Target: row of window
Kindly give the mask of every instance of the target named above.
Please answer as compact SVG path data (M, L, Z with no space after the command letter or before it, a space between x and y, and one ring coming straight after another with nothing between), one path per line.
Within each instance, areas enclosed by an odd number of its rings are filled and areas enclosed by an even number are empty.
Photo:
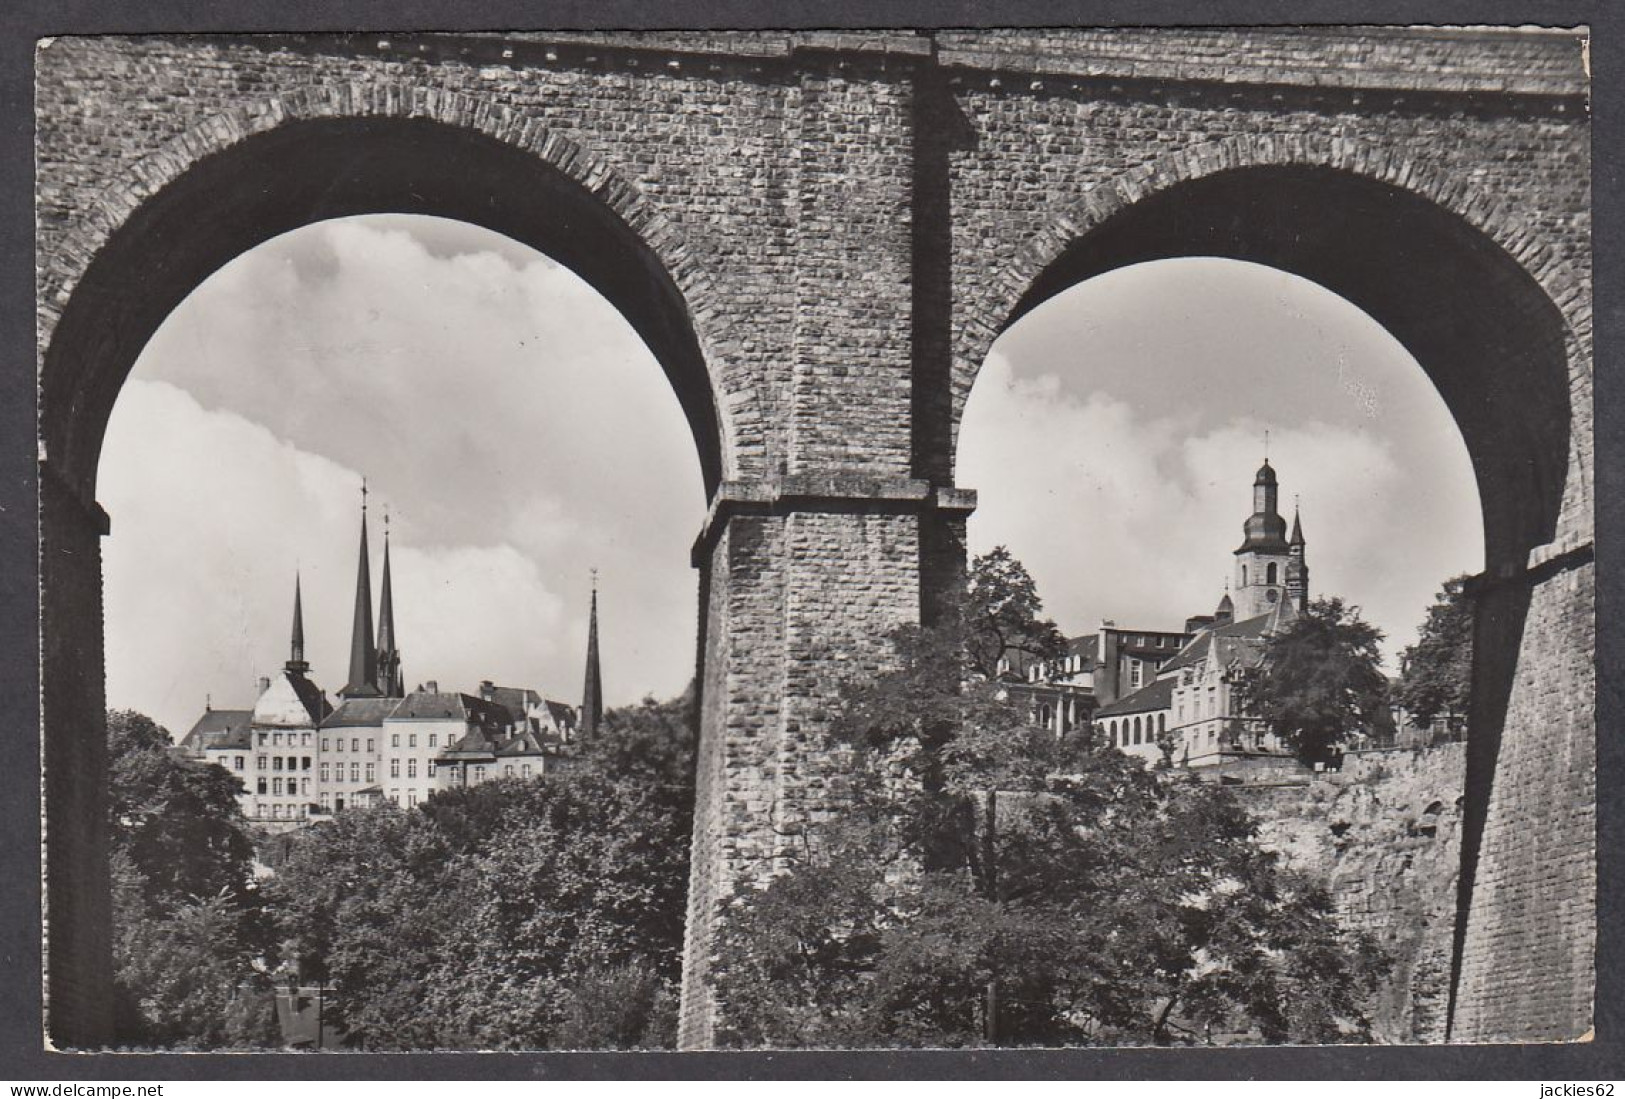
M312 743L312 733L308 731L302 732L268 732L262 731L257 734L257 744L261 747L303 746L308 748ZM325 737L321 738L321 751L331 751L330 743L336 743L336 750L344 751L345 737ZM418 743L418 733L406 733L408 747L416 747ZM402 733L391 733L391 747L400 747ZM428 733L427 746L434 747L438 745L438 733ZM350 738L350 751L360 751L360 738ZM373 751L375 747L374 738L366 738L366 751Z
M1115 747L1122 747L1154 742L1156 736L1166 732L1166 722L1167 714L1164 712L1153 715L1144 715L1144 719L1138 715L1131 718L1112 719L1104 723L1110 744Z
M1079 707L1076 698L1062 704L1058 710L1052 708L1049 703L1044 703L1039 706L1036 715L1039 725L1049 727L1058 712L1063 718L1067 727L1075 726L1079 720ZM511 775L511 766L508 771Z
M310 747L312 735L309 731L300 733L290 732L286 733L278 732L267 733L262 731L258 733L257 743L259 747L271 746L276 747L286 746L291 747L297 746Z
M293 805L273 804L269 806L263 806L258 802L252 802L248 816L255 819L262 819L266 817L277 819L297 819L304 818L308 813L305 805Z
M406 777L413 778L417 777L417 769L418 761L415 757L411 757L406 760ZM400 778L401 768L401 760L393 757L390 761L390 778ZM435 760L426 760L426 776L432 778L435 774Z
M309 796L310 778L259 777L256 783L256 794L263 796ZM348 775L350 782L376 781L375 764L349 763ZM346 770L343 764L330 764L323 762L318 769L320 782L345 781ZM527 762L519 765L507 764L503 765L503 776L529 778L533 776L533 766ZM474 784L486 781L488 768L482 764L471 767L471 777ZM406 770L406 778L417 778L417 760L408 758ZM391 760L390 778L400 778L400 760ZM425 777L432 779L435 775L435 765L433 760L427 762ZM322 790L320 796L323 807L328 807L333 794ZM258 816L260 812L259 802L253 802L252 814ZM411 792L409 804L416 804L416 794ZM390 795L398 802L395 790Z
M351 762L348 766L348 781L353 782L367 781L371 782L376 780L376 765L372 762L365 763ZM346 764L322 762L319 766L319 777L322 784L332 781L341 782L346 781ZM431 763L430 774L433 773Z
M326 752L330 751L345 752L347 739L341 736L331 738L324 736L321 740L321 751ZM362 752L362 737L353 737L348 740L350 752ZM419 746L419 733L413 732L406 734L406 747L415 748ZM439 747L439 734L432 732L426 735L426 746L432 748ZM397 732L390 735L390 746L395 749L402 746L402 734ZM365 751L370 754L376 750L376 740L368 736L365 740ZM448 747L452 743L448 738Z
M279 771L286 769L290 771L301 770L310 770L312 765L311 757L287 757L258 755L256 759L256 768L260 771L270 770ZM243 757L239 756L235 758L235 769L241 770L243 765Z

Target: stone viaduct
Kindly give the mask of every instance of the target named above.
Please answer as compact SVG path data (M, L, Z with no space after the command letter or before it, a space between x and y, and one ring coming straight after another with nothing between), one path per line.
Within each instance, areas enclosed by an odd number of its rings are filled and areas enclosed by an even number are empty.
M100 539L110 527L94 496L103 428L129 368L157 325L208 273L267 238L320 219L385 210L440 215L495 229L567 263L621 309L660 360L691 422L711 506L692 553L700 575L702 736L681 1040L691 1049L711 1042L716 1008L705 989L709 939L733 883L763 875L827 805L820 737L837 682L885 659L877 640L891 624L927 618L963 572L963 527L975 497L953 477L958 416L994 337L1027 310L1093 274L1154 258L1212 254L1269 264L1317 281L1366 310L1410 350L1450 406L1470 452L1482 496L1487 569L1479 581L1478 647L1450 1037L1455 1041L1575 1038L1591 1025L1595 920L1595 778L1589 118L1581 37L1571 33L1321 28L835 33L701 33L52 39L37 51L41 557L49 1033L58 1045L96 1046L108 1037L109 959Z

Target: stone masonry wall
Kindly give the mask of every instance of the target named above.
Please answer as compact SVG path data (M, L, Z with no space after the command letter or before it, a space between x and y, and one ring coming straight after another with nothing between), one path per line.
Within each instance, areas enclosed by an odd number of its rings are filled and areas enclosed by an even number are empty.
M518 112L545 132L558 134L633 189L670 226L689 264L706 273L714 298L728 306L693 316L711 366L729 451L724 464L727 476L759 476L782 462L795 339L798 271L792 228L798 206L791 180L798 160L787 115L801 91L794 72L747 57L650 57L594 48L544 48L426 38L61 38L41 48L37 89L40 251L42 266L42 324L48 337L61 287L68 288L88 258L71 255L88 216L140 182L137 165L179 142L193 160L230 144L230 133L214 134L210 121L237 110L296 113L284 104L302 95L316 104L308 113L340 116L358 111L376 89L399 89L400 114L440 117L455 114L449 95ZM523 65L503 53L523 50Z
M50 979L46 992L46 1039L55 1046L98 1045L111 1039L112 918L106 822L108 797L100 560L100 542L106 518L46 469L41 479L41 520L43 539L40 566L42 591L54 597L42 601L42 658L64 672L44 680L41 704L46 720L41 754L46 815L43 823L45 890L44 956Z
M1394 962L1392 972L1368 1005L1375 1040L1385 1043L1437 1043L1445 1040L1451 976L1452 944L1456 921L1465 753L1462 743L1417 750L1381 751L1346 757L1343 771L1300 785L1239 787L1245 802L1259 818L1261 843L1279 853L1288 865L1318 877L1330 887L1342 925L1373 935Z
M717 1017L706 983L718 915L735 889L760 883L815 841L818 822L840 808L832 799L830 757L824 734L842 683L851 677L873 673L885 658L885 636L892 626L919 620L920 517L890 508L835 510L784 501L771 511L735 514L721 526L708 565L709 608L695 837L685 945L681 1042L687 1049L709 1046Z
M1483 225L1508 241L1534 239L1551 251L1546 290L1559 300L1580 344L1571 363L1571 394L1577 428L1563 526L1590 537L1590 133L1578 106L1516 113L1482 111L1462 101L1429 105L1375 94L1256 92L1185 80L1165 83L1131 76L1180 63L1179 49L1145 34L1112 37L1117 80L967 69L953 86L968 131L952 153L955 426L986 353L1042 261L1088 225L1078 199L1146 166L1132 193L1146 194L1229 162L1334 163L1372 149L1368 171L1380 177L1393 169L1414 185L1411 165L1421 165L1461 209L1470 204L1499 208ZM1221 34L1228 48L1250 58L1262 47L1312 69L1324 48L1318 37ZM1543 50L1545 68L1567 72L1570 90L1581 86L1578 46L1566 49Z
M1577 1039L1591 1029L1597 923L1596 863L1595 566L1589 563L1560 571L1535 588L1524 627L1524 658L1519 661L1488 805L1482 845L1469 910L1452 1033L1454 1041L1544 1041Z

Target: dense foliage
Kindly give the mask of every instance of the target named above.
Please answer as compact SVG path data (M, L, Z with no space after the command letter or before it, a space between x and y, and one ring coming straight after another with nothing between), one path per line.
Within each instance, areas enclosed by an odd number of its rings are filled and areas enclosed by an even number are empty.
M1465 576L1446 581L1419 630L1418 641L1403 652L1401 663L1403 671L1399 695L1401 703L1417 725L1428 726L1435 718L1443 715L1452 734L1459 736L1465 731L1471 694L1474 616L1471 598L1466 592Z
M379 1050L433 1049L618 1048L671 1045L675 1038L675 991L680 962L691 816L691 700L613 710L573 768L538 780L505 779L436 795L416 810L391 806L348 811L297 836L269 889L302 977L333 982L328 1016L356 1046Z
M1380 631L1361 620L1358 610L1335 597L1312 601L1305 612L1267 640L1262 667L1239 683L1239 700L1245 711L1263 720L1270 731L1307 763L1323 762L1333 758L1353 733L1387 722L1388 684L1380 669Z
M1033 580L1026 568L1002 545L974 559L967 580L963 617L963 643L965 658L971 671L987 679L997 678L1001 660L1017 665L1053 659L1062 655L1066 641L1052 620L1041 617L1042 603Z
M826 827L798 865L767 883L739 883L710 976L724 1014L720 1040L736 1046L928 1046L1176 1043L1241 1040L1321 1042L1363 1039L1369 1031L1358 1006L1383 969L1372 944L1336 928L1327 894L1257 847L1251 819L1227 791L1165 768L1153 769L1083 735L1063 741L1034 726L1007 686L985 676L984 629L1016 636L1022 625L978 626L986 607L971 598L961 619L944 629L900 631L895 671L850 686L834 730L850 756L842 766L850 812ZM1003 554L992 567L1017 581L1026 572ZM986 563L974 563L972 589Z
M252 878L253 845L237 801L241 783L226 770L178 758L171 749L169 733L144 716L127 710L108 713L110 866L112 882L116 1042L121 1045L196 1048L252 1047L276 1042L276 1030L270 984L262 964L273 937Z

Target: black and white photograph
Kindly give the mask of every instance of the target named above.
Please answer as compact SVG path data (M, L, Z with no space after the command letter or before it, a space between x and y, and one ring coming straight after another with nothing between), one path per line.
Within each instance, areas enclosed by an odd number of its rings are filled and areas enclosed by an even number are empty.
M1055 27L63 34L34 41L42 1024L49 1051L286 1054L586 1051L939 1050L1502 1045L1595 1039L1598 884L1590 31L1579 25L1075 26Z

